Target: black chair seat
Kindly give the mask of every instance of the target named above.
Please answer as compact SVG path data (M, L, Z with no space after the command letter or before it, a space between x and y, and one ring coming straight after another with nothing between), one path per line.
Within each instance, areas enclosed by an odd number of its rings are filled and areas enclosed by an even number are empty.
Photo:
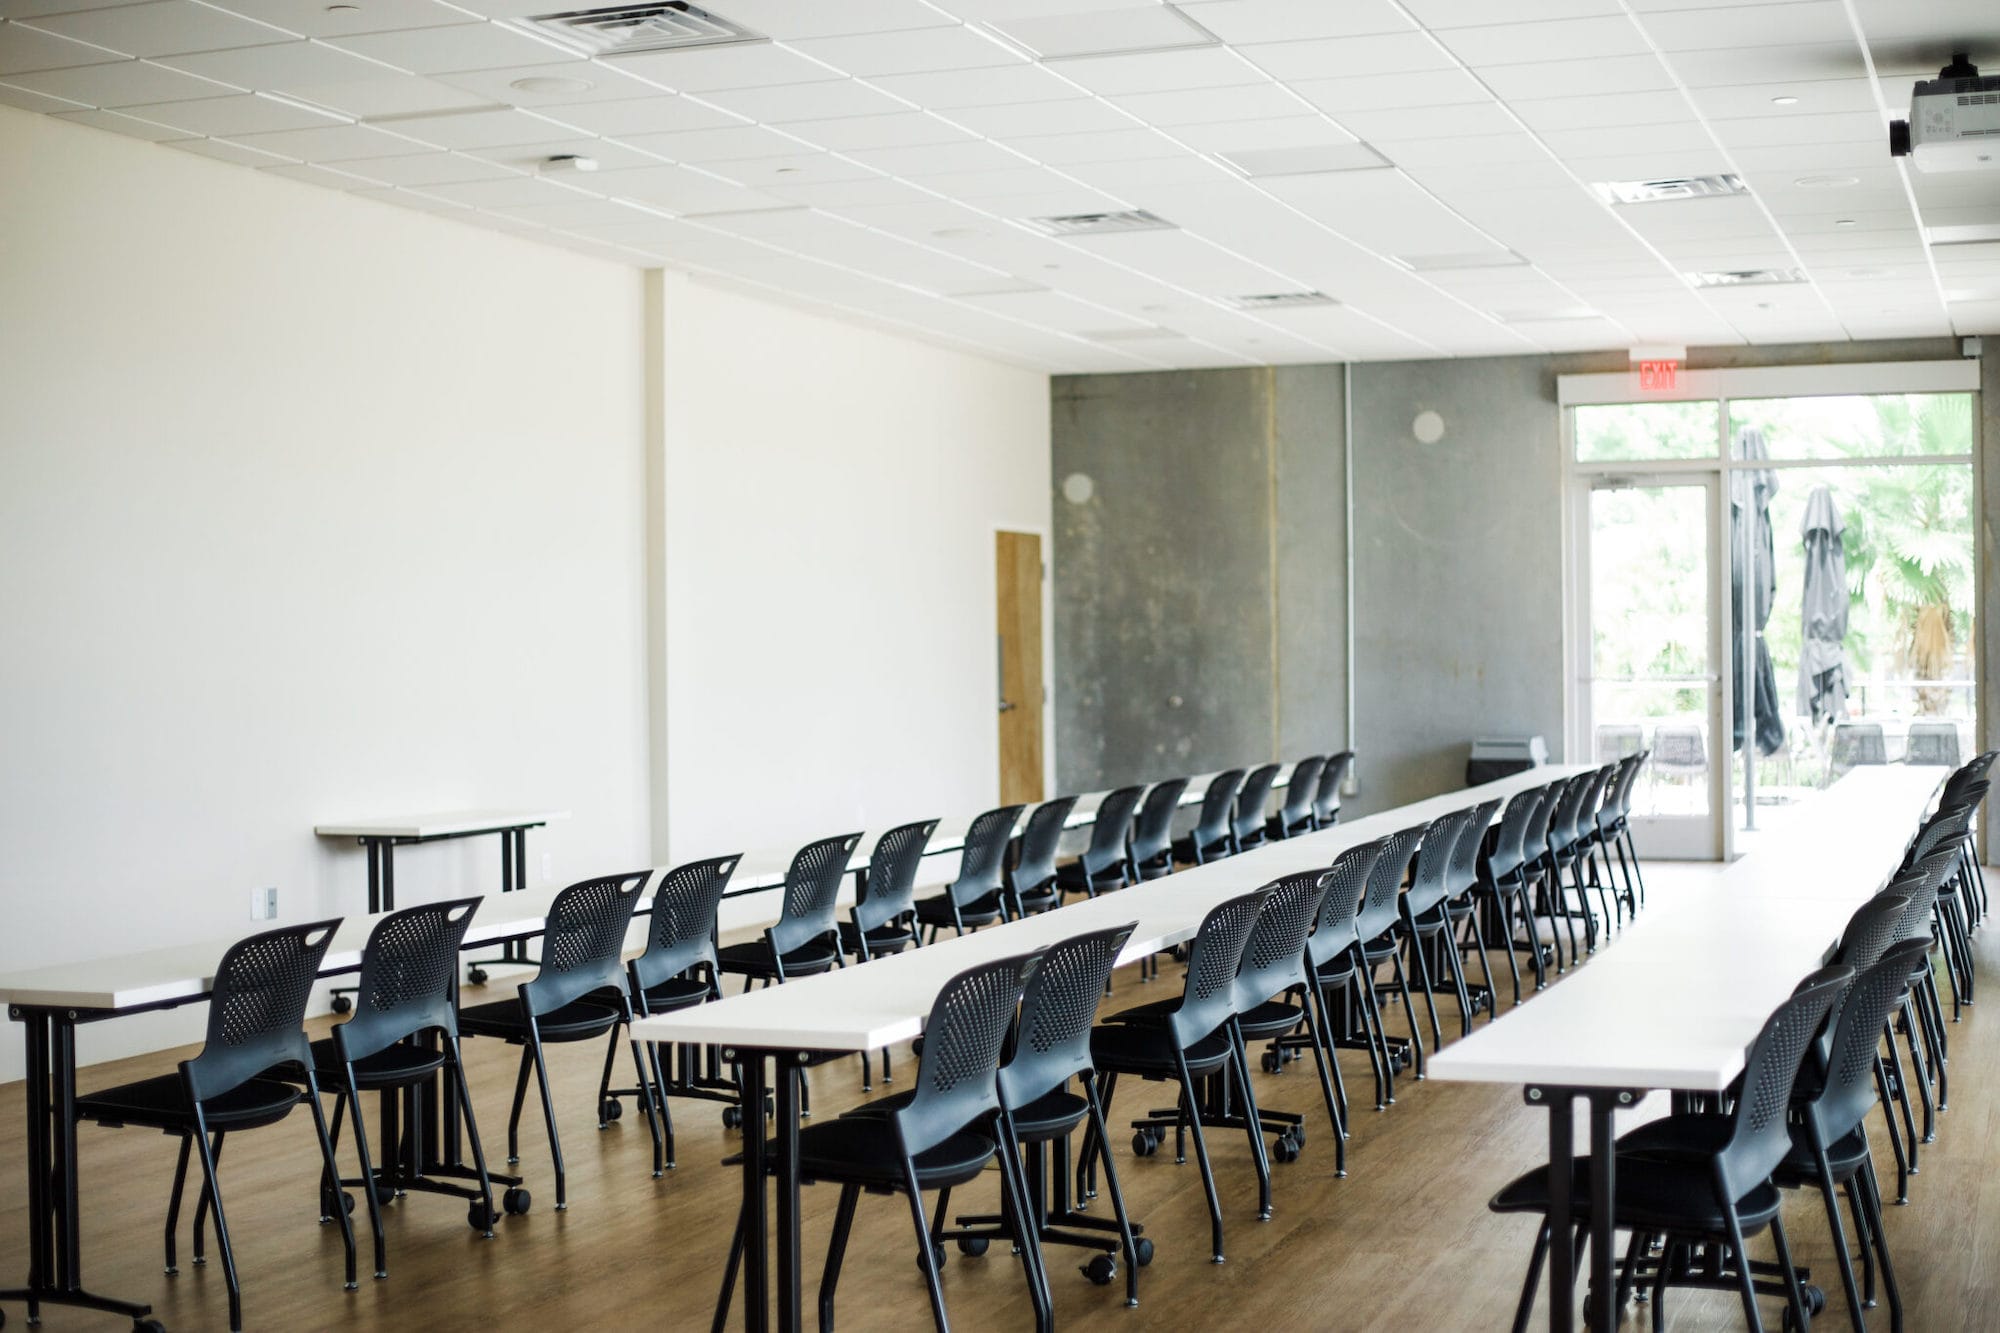
M864 933L851 921L840 921L838 925L842 949L850 953L860 953L860 942L865 938L869 954L873 956L898 952L912 943L911 932L907 926L891 922L872 928Z
M192 1130L195 1121L181 1076L177 1072L122 1085L80 1097L76 1103L76 1118L109 1126L136 1125L167 1130ZM204 1110L210 1130L232 1130L254 1128L280 1121L305 1097L301 1087L258 1077L206 1102Z
M1086 892L1093 887L1099 890L1115 890L1124 886L1123 867L1115 864L1101 871L1096 876L1087 875L1081 859L1058 865L1056 883L1061 889L1073 892Z
M1190 835L1175 838L1172 845L1172 854L1177 861L1191 863L1200 860L1214 859L1229 854L1229 845L1227 839L1221 839L1201 845L1198 850L1194 840Z
M852 1115L803 1127L799 1136L799 1167L802 1177L874 1185L902 1185L902 1178L895 1129L886 1115ZM985 1134L967 1130L954 1135L914 1159L918 1183L927 1190L961 1185L977 1178L997 1151L994 1141ZM770 1148L775 1160L776 1142Z
M711 990L709 982L689 977L671 977L644 991L644 995L648 1012L654 1014L669 1012L705 1002L710 998Z
M999 894L993 893L960 907L955 921L949 898L944 895L918 900L915 910L918 921L927 926L950 927L960 923L968 926L988 925L1002 920L1003 911Z
M1175 1058L1176 1042L1165 1024L1113 1022L1093 1028L1090 1045L1094 1064L1101 1070L1173 1076L1177 1073ZM1185 1055L1190 1073L1197 1077L1216 1072L1228 1062L1229 1044L1226 1034L1221 1029L1197 1042Z
M1726 1220L1721 1204L1716 1200L1708 1171L1685 1161L1666 1161L1619 1152L1616 1168L1616 1220L1619 1227L1669 1232L1725 1233ZM1513 1180L1488 1203L1493 1212L1547 1213L1551 1197L1548 1167L1540 1167ZM1752 1189L1737 1205L1739 1223L1747 1234L1767 1225L1780 1211L1780 1194L1768 1181ZM1590 1218L1591 1160L1581 1156L1573 1161L1572 1217L1581 1225Z
M1716 1112L1675 1115L1642 1126L1619 1138L1620 1157L1628 1152L1667 1161L1703 1160L1719 1151L1730 1135L1731 1117ZM1818 1186L1817 1164L1805 1126L1796 1123L1790 1125L1791 1147L1773 1177L1783 1187ZM1843 1180L1857 1170L1870 1154L1865 1134L1858 1128L1832 1144L1828 1148L1829 1165L1836 1180Z
M1313 975L1323 989L1352 981L1357 975L1358 969L1350 951L1344 951L1321 965Z
M615 1009L591 996L586 996L538 1017L536 1026L544 1042L576 1041L603 1035L619 1023L620 1017ZM500 1038L517 1044L526 1040L527 1022L516 1000L504 1000L462 1009L459 1020L461 1034Z
M402 1042L398 1042L353 1063L356 1090L366 1091L389 1087L401 1087L420 1081L445 1065L446 1057L442 1050L432 1050ZM314 1041L311 1046L316 1072L323 1086L340 1086L343 1079L335 1041L330 1037Z
M1024 1142L1046 1140L1066 1136L1078 1126L1088 1114L1088 1105L1083 1097L1062 1089L1056 1089L1017 1111L1014 1117L1017 1136ZM915 1095L913 1090L907 1090L857 1106L843 1113L843 1118L868 1117L881 1118L909 1104Z
M718 950L719 971L755 977L775 977L777 973L773 965L769 946L760 940L726 946ZM839 960L833 946L821 941L813 941L783 956L784 974L789 977L814 974L828 970Z
M1301 1005L1273 998L1239 1015L1239 1026L1245 1041L1257 1041L1277 1036L1291 1031L1299 1026L1306 1016L1306 1011Z

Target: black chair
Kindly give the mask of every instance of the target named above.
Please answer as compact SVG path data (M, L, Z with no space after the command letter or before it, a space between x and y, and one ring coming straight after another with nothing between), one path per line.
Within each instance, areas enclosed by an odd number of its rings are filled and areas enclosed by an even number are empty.
M1548 878L1544 887L1568 913L1568 893L1574 889L1578 915L1584 923L1583 949L1586 954L1595 953L1599 936L1597 916L1590 904L1582 870L1584 804L1598 775L1594 770L1574 777L1561 784L1548 829ZM1572 942L1571 961L1577 960L1576 946Z
M1222 1212L1201 1121L1198 1080L1232 1071L1248 1108L1247 1132L1260 1180L1261 1215L1269 1213L1268 1167L1246 1065L1237 1051L1230 1026L1235 1000L1234 984L1247 940L1268 890L1260 889L1223 901L1207 913L1190 944L1185 987L1177 1005L1149 1021L1123 1022L1118 1015L1093 1029L1089 1045L1095 1067L1107 1077L1103 1097L1107 1117L1121 1074L1149 1081L1174 1081L1179 1089L1178 1109L1134 1121L1134 1152L1143 1157L1157 1152L1165 1125L1176 1128L1177 1162L1185 1162L1184 1136L1191 1132L1210 1213L1214 1262L1224 1261ZM1087 1133L1079 1167L1086 1196L1094 1155L1109 1152L1107 1136L1094 1128Z
M1318 826L1314 814L1314 802L1317 796L1320 775L1327 761L1324 756L1310 756L1296 762L1288 779L1283 800L1278 811L1267 820L1266 835L1274 839L1284 839L1314 830Z
M1451 953L1449 961L1460 993L1464 1032L1469 1035L1475 1014L1483 1007L1491 1020L1497 1014L1497 988L1486 946L1484 923L1479 912L1483 901L1480 859L1487 844L1489 830L1503 802L1498 797L1467 810L1446 871L1446 896L1443 906L1450 923L1445 942ZM1474 987L1464 976L1463 959L1468 946L1480 959L1482 982Z
M752 980L774 985L790 977L822 973L843 963L836 912L840 888L861 834L852 833L812 842L796 853L784 879L779 920L765 930L762 939L725 946L716 952L721 973L744 976L746 990Z
M1537 918L1548 921L1550 929L1550 949L1558 976L1581 957L1573 916L1569 913L1552 849L1554 817L1568 784L1563 779L1536 790L1536 804L1523 829L1524 860L1520 871L1526 908L1525 924L1530 941L1540 941ZM1568 951L1565 957L1562 940L1567 937Z
M1635 1234L1620 1285L1629 1285L1645 1238L1663 1238L1668 1256L1692 1255L1698 1247L1727 1247L1709 1257L1705 1284L1736 1287L1752 1330L1762 1330L1757 1288L1744 1237L1770 1229L1784 1280L1792 1328L1804 1329L1810 1321L1782 1222L1780 1194L1771 1177L1793 1149L1786 1114L1802 1063L1837 996L1855 979L1851 969L1833 966L1815 973L1767 1019L1746 1057L1742 1096L1720 1124L1700 1112L1699 1131L1674 1125L1690 1118L1676 1115L1638 1133L1701 1135L1701 1152L1669 1160L1629 1145L1634 1135L1619 1141L1615 1226ZM1588 1156L1573 1160L1571 1211L1578 1235L1553 1238L1546 1217L1550 1204L1550 1170L1545 1166L1516 1178L1488 1203L1495 1213L1538 1213L1543 1215L1514 1322L1515 1330L1525 1330L1549 1244L1575 1244L1591 1223L1591 1165ZM1696 1276L1670 1264L1679 1284L1694 1284ZM1599 1292L1596 1300L1615 1300L1614 1294Z
M856 1207L861 1193L903 1193L908 1200L936 1328L949 1328L939 1276L939 1254L932 1241L921 1191L950 1189L974 1181L996 1157L1008 1217L1017 1219L1031 1216L1015 1153L999 1146L1010 1139L996 1080L1001 1054L1026 983L1034 976L1042 954L1038 952L982 963L945 982L930 1011L914 1092L903 1104L877 1114L846 1116L805 1126L797 1134L800 1183L834 1182L842 1186L819 1293L820 1328L833 1329L835 1296ZM1039 1330L1054 1327L1035 1227L1025 1225L1013 1232L1021 1247ZM714 1327L723 1327L746 1237L745 1220L740 1211Z
M1261 1064L1267 1073L1279 1073L1285 1060L1313 1044L1332 1078L1344 1138L1350 1106L1334 1051L1345 1043L1367 1050L1375 1080L1378 1108L1386 1102L1386 1076L1375 1026L1380 1017L1360 996L1360 956L1355 924L1371 871L1384 849L1384 840L1380 839L1345 849L1334 861L1316 922L1304 945L1304 968L1316 1018L1308 1031L1275 1037ZM1344 1043L1334 1016L1359 1013L1365 1036Z
M1338 822L1341 799L1341 789L1354 762L1354 751L1344 750L1328 757L1321 771L1313 799L1313 813L1316 828L1330 827Z
M1062 904L1056 860L1061 841L1078 798L1066 796L1040 804L1030 813L1018 842L1014 863L1006 870L1006 884L1011 914L1017 919L1052 909Z
M1275 1040L1299 1032L1312 1052L1335 1145L1336 1177L1346 1177L1344 1094L1334 1086L1339 1073L1330 1048L1330 1032L1324 1025L1323 1005L1313 1004L1307 968L1307 940L1314 931L1333 880L1332 871L1305 871L1273 881L1246 946L1236 982L1234 1027L1239 1051L1249 1043ZM1260 1128L1276 1134L1270 1153L1281 1164L1297 1160L1307 1139L1302 1115L1265 1109ZM1266 1070L1283 1068L1266 1053Z
M1378 1090L1377 1111L1395 1103L1394 1078L1397 1070L1414 1060L1417 1077L1424 1077L1423 1048L1410 987L1401 956L1399 928L1403 882L1429 826L1417 824L1380 839L1381 850L1370 872L1367 887L1355 924L1364 1004L1372 1019L1370 1037L1377 1045L1385 1085ZM1374 975L1383 963L1391 964L1394 987L1400 992L1410 1034L1407 1040L1390 1037L1382 1020L1382 1003Z
M1587 888L1596 890L1604 916L1604 928L1607 935L1615 928L1622 928L1624 907L1622 898L1610 882L1608 850L1602 846L1600 814L1607 793L1616 775L1617 766L1608 764L1587 775L1576 811L1576 838L1571 851L1573 869L1579 880L1578 892L1582 896L1586 887L1581 881L1584 868L1588 868ZM1604 859L1600 868L1600 852Z
M1161 878L1174 870L1172 825L1188 783L1187 778L1174 778L1154 784L1146 793L1134 822L1129 856L1138 881Z
M1415 984L1423 990L1435 1050L1444 1044L1435 998L1438 988L1448 982L1454 986L1469 1033L1471 1002L1466 992L1446 906L1450 891L1447 875L1459 839L1473 812L1463 809L1443 815L1429 826L1422 838L1408 890L1401 897L1394 932L1402 947L1406 984ZM1418 1070L1424 1069L1420 1053Z
M1236 799L1236 807L1231 824L1233 851L1240 852L1265 842L1269 797L1282 766L1276 763L1268 763L1251 770L1245 779Z
M1527 863L1526 832L1540 802L1539 790L1518 792L1505 806L1488 845L1481 849L1478 861L1478 883L1475 894L1498 927L1512 977L1514 1005L1521 1003L1521 977L1517 955L1525 948L1529 953L1537 991L1546 986L1546 963L1535 921L1524 869ZM1523 942L1516 914L1528 933Z
M1233 854L1232 817L1237 796L1245 781L1245 772L1241 769L1231 769L1216 774L1206 787L1196 821L1189 834L1175 839L1172 845L1176 861L1185 864L1200 864Z
M456 964L466 931L481 899L474 897L404 909L386 916L376 924L365 947L352 1015L311 1047L317 1079L336 1094L330 1139L337 1148L344 1115L351 1106L361 1178L337 1182L362 1188L373 1235L376 1278L388 1276L381 1204L410 1190L441 1193L469 1200L468 1223L490 1239L498 1216L461 1058L456 1007ZM408 1168L397 1135L399 1097L441 1075L445 1074L445 1095L455 1098L474 1159L476 1187L469 1189ZM386 1161L378 1171L360 1108L361 1092L381 1093ZM502 1198L511 1214L526 1211L528 1192L512 1187ZM352 1197L322 1198L322 1215L348 1211ZM422 1118L411 1116L410 1131L421 1131Z
M1611 858L1615 855L1624 885L1622 899L1635 917L1645 898L1643 876L1630 827L1630 816L1638 781L1651 752L1643 750L1619 760L1597 816L1599 846L1604 849L1608 875Z
M654 893L644 951L626 963L626 990L634 1017L674 1012L720 997L720 978L715 941L720 903L741 855L733 854L679 865L667 870ZM600 1129L621 1117L624 1096L653 1107L661 1126L661 1142L656 1144L655 1177L676 1166L675 1132L666 1099L670 1095L734 1102L734 1084L723 1079L713 1060L703 1068L693 1047L670 1048L663 1054L659 1044L645 1042L641 1047L651 1074L651 1087L611 1089L610 1082L620 1039L615 1028L608 1039L599 1092Z
M894 827L879 836L860 884L850 920L838 924L840 947L859 962L866 962L920 943L916 923L915 879L927 846L939 821L934 819Z
M949 927L961 936L966 929L999 922L1006 914L1004 864L1007 848L1024 805L1009 805L986 811L976 818L966 834L958 876L937 896L917 901L916 919L933 941L941 928Z
M165 1272L177 1275L176 1232L191 1149L198 1152L204 1179L194 1229L195 1263L203 1263L203 1216L211 1206L224 1268L232 1333L242 1330L241 1287L217 1176L217 1163L227 1135L278 1123L303 1101L311 1109L325 1180L339 1174L320 1100L314 1060L303 1027L306 1006L326 950L340 921L332 919L260 933L229 946L218 965L211 993L206 1039L201 1053L180 1063L178 1071L80 1096L73 1107L76 1120L109 1127L138 1126L156 1129L181 1139L165 1230ZM334 1208L345 1251L345 1289L357 1289L355 1241L345 1208Z
M1082 893L1094 898L1099 892L1120 889L1135 881L1128 846L1135 812L1146 790L1143 786L1129 786L1116 789L1106 794L1095 813L1089 844L1078 858L1057 868L1057 885L1065 893Z
M633 914L650 870L586 880L565 888L557 896L546 918L540 968L535 976L517 988L517 998L462 1009L458 1026L463 1035L497 1038L522 1049L508 1127L508 1162L519 1161L519 1124L531 1071L537 1080L555 1173L557 1211L566 1210L566 1172L544 1052L546 1044L595 1040L632 1021L622 955ZM658 1162L665 1149L650 1095L642 1099ZM630 1043L633 1065L641 1087L648 1086L645 1060L636 1041Z
M1095 1284L1107 1285L1117 1277L1116 1254L1125 1254L1127 1305L1137 1305L1137 1269L1150 1263L1154 1246L1129 1219L1112 1158L1103 1158L1114 1214L1109 1221L1077 1211L1070 1193L1067 1143L1075 1129L1086 1121L1101 1138L1107 1131L1098 1079L1089 1048L1092 1026L1115 960L1135 926L1128 924L1069 938L1050 947L1025 990L1011 1050L999 1073L999 1093L1015 1137L1025 1154L1024 1171L1031 1205L1041 1206L1036 1218L1039 1243L1072 1245L1101 1252L1079 1270ZM963 1254L980 1255L991 1241L1012 1239L1014 1233L1004 1217L988 1215L961 1216L954 1231L940 1228L946 1202L939 1200L933 1239L955 1241ZM904 1093L855 1111L859 1114L908 1099ZM1074 1078L1082 1095L1069 1089Z

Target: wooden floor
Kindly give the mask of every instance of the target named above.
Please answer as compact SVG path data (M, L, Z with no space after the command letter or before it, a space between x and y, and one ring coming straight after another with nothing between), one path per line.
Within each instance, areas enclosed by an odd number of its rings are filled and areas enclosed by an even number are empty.
M1140 1309L1123 1307L1123 1285L1095 1288L1077 1274L1074 1251L1050 1250L1058 1319L1065 1328L1131 1329L1209 1324L1247 1330L1504 1329L1511 1316L1534 1224L1489 1215L1484 1202L1501 1183L1544 1157L1546 1122L1512 1088L1405 1081L1397 1106L1372 1112L1365 1056L1342 1056L1356 1110L1347 1180L1333 1178L1331 1146L1309 1066L1259 1078L1265 1106L1306 1112L1313 1134L1299 1162L1275 1167L1276 1217L1259 1224L1248 1149L1240 1133L1213 1136L1226 1209L1228 1263L1209 1263L1206 1215L1195 1165L1132 1158L1119 1135L1119 1164L1134 1210L1158 1245L1158 1259L1142 1276ZM417 1194L389 1208L390 1277L370 1281L364 1225L361 1290L341 1290L338 1233L317 1225L315 1153L307 1116L231 1141L223 1169L251 1329L706 1329L738 1197L736 1174L717 1163L735 1144L709 1103L677 1103L680 1168L654 1181L644 1127L631 1116L599 1133L591 1108L601 1046L556 1047L553 1063L570 1171L570 1210L555 1213L545 1141L531 1108L522 1161L537 1203L488 1242L475 1235L457 1200ZM2000 1234L2000 1023L1971 1012L1952 1032L1952 1103L1904 1209L1891 1207L1888 1224L1913 1330L2000 1329L2000 1277L1990 1259ZM175 1143L159 1134L82 1129L85 1277L92 1289L148 1301L171 1329L226 1328L226 1293L218 1266L190 1267L183 1233L182 1275L162 1276L160 1238ZM930 1327L905 1206L896 1198L864 1197L841 1288L845 1327L911 1331ZM951 1252L945 1274L948 1306L958 1329L1029 1328L1031 1319L1018 1265L997 1248L978 1260ZM17 1084L0 1097L0 1286L26 1276L22 1111ZM514 1051L492 1042L469 1042L473 1088L490 1152L500 1157ZM1793 1241L1830 1295L1821 1327L1847 1327L1819 1204L1801 1196L1786 1213ZM1741 1327L1740 1307L1727 1295L1673 1293L1666 1326L1675 1330ZM807 1305L810 1311L836 1191L806 1191ZM815 1106L823 1117L859 1100L857 1066L849 1060L814 1071ZM165 1053L84 1070L85 1089L171 1068L175 1055ZM1159 996L1174 976L1143 986L1127 968L1109 1008ZM51 1309L46 1329L119 1329L119 1320ZM1113 1122L1159 1103L1156 1087L1122 1087ZM1996 975L1994 931L1979 942L1984 976ZM966 1203L985 1210L997 1194L991 1173ZM8 1305L5 1317L21 1328L22 1307ZM1886 1307L1871 1313L1874 1327L1888 1328ZM1877 1158L1892 1185L1885 1144Z

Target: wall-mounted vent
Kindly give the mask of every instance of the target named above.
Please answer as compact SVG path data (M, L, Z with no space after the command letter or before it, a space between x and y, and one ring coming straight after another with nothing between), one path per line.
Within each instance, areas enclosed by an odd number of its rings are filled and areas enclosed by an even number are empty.
M1121 212L1089 213L1024 219L1025 225L1046 235L1055 236L1091 236L1155 230L1176 229L1175 224L1144 210L1130 210Z
M525 23L537 31L587 55L601 57L765 41L764 36L682 0L665 0L661 2L562 12L526 18Z
M1749 190L1740 177L1732 174L1630 181L1597 182L1591 187L1605 202L1615 204L1635 204L1726 197L1747 194Z
M1750 286L1801 284L1807 281L1804 271L1797 269L1747 269L1720 271L1692 272L1684 275L1691 284L1700 288L1718 288Z
M1241 295L1226 298L1226 303L1235 309L1256 310L1338 305L1339 301L1318 290Z

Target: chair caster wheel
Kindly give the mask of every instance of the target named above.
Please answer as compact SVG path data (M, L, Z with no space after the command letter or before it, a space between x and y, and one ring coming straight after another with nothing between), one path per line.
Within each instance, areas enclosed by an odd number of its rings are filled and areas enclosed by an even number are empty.
M1132 1147L1134 1155L1140 1157L1151 1157L1158 1152L1161 1140L1156 1132L1142 1129L1134 1132Z
M721 1120L725 1129L735 1129L742 1126L742 1112L740 1107L731 1105L724 1107L721 1113Z
M989 1247L989 1240L985 1237L966 1236L960 1238L955 1242L960 1253L970 1257L977 1257L986 1253Z
M387 1206L393 1203L399 1195L399 1191L393 1186L378 1183L373 1186L375 1198L378 1206ZM352 1211L351 1202L348 1210Z
M601 1102L599 1110L600 1126L622 1119L623 1109L622 1101L615 1097L610 1097Z
M351 998L343 993L333 997L331 1001L332 1012L336 1014L347 1014L352 1010L353 1006Z
M173 1277L180 1275L178 1266L168 1266L163 1269L164 1276ZM4 1312L0 1312L0 1327L4 1327Z
M1268 1074L1277 1074L1281 1072L1283 1061L1278 1052L1268 1050L1263 1053L1260 1063L1264 1072Z
M947 1262L947 1253L942 1244L931 1244L931 1255L935 1267L941 1271ZM923 1267L921 1253L916 1261L920 1271Z
M491 1233L500 1216L485 1201L475 1200L468 1207L468 1224L476 1231L486 1234Z
M488 974L483 968L473 967L467 971L467 979L470 984L477 985L483 985L488 979Z
M1277 1163L1290 1163L1296 1161L1300 1154L1300 1147L1287 1133L1279 1136L1273 1141L1271 1155Z
M1288 1131L1297 1146L1302 1149L1306 1143L1306 1132L1304 1124L1289 1127Z
M530 1210L532 1203L532 1196L529 1190L519 1187L512 1187L505 1191L502 1198L502 1207L507 1215L524 1215Z
M1134 1246L1134 1254L1139 1267L1147 1267L1152 1263L1155 1250L1154 1243L1150 1238L1140 1237L1135 1239Z
M1111 1255L1099 1254L1078 1269L1093 1284L1099 1286L1107 1286L1114 1280L1117 1274L1116 1262Z
M134 1322L133 1329L134 1333L166 1333L165 1325L158 1320L150 1318Z

